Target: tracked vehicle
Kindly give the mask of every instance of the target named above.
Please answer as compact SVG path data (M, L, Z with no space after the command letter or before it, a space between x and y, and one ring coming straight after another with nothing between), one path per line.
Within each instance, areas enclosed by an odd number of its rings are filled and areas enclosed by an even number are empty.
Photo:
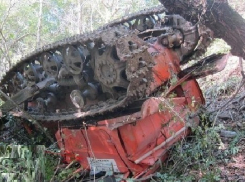
M147 176L155 171L166 157L167 149L174 143L189 133L189 127L198 124L198 117L193 115L204 102L202 93L195 79L223 69L225 64L224 55L213 55L202 60L196 64L183 70L179 67L187 62L191 56L197 56L205 52L212 39L212 31L200 24L192 24L179 15L169 15L163 6L158 6L123 18L110 23L93 32L81 35L77 35L51 44L39 49L23 58L7 72L1 81L0 86L3 92L12 99L3 98L5 102L0 109L4 112L11 112L20 117L30 117L38 121L45 126L52 126L57 140L63 156L68 163L77 160L83 167L83 171L92 174L111 171L123 179L128 177L139 178Z

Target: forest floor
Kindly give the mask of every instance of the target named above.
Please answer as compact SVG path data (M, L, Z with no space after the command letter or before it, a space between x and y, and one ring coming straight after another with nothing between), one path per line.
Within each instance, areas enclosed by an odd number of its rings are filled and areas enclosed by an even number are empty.
M245 181L245 86L239 88L242 78L238 58L234 56L231 56L225 69L221 72L198 80L206 100L206 111L205 115L210 115L211 126L208 127L210 132L213 127L218 136L218 140L213 139L213 134L208 137L200 136L196 136L198 143L203 143L207 138L208 145L203 150L207 153L196 151L203 154L202 162L198 163L199 168L193 168L195 162L183 164L191 167L187 170L186 169L181 171L182 178L178 178L174 172L177 163L172 165L168 165L172 159L173 162L175 155L170 152L170 158L166 163L167 172L172 171L172 174L168 173L163 169L158 177L154 181L181 181L191 175L190 181ZM42 145L49 146L48 150L53 147L52 143L48 142L45 136L34 132L36 129L25 121L7 116L9 118L1 119L0 128L0 147L7 144L26 145ZM61 181L69 177L69 173L73 173L71 169L67 170L60 170L67 167L60 163L59 157L55 157L49 154L46 159L45 169L48 181L52 178L56 181ZM203 161L208 163L206 170L201 170ZM187 141L187 145L185 142L185 147L182 146L181 151L192 145ZM189 148L193 152L189 155L197 154L195 152L196 148ZM175 154L180 155L178 149ZM209 149L212 152L207 156ZM243 60L243 66L245 70L245 63ZM239 89L238 94L235 92ZM185 158L189 158L188 154ZM59 170L56 170L58 166Z
M245 81L242 76L241 72L241 68L239 64L239 58L235 56L231 56L228 61L226 68L222 71L218 73L209 76L203 79L199 80L199 84L200 84L206 99L206 105L207 111L213 115L212 121L214 126L222 128L219 131L221 142L222 145L219 146L219 150L215 153L217 161L216 167L220 170L220 181L245 181L245 85ZM243 70L245 70L245 62L243 59Z

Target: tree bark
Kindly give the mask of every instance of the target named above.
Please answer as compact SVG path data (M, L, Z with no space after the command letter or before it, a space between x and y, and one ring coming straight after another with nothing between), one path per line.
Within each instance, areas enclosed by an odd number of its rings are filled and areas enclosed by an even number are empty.
M231 54L241 57L245 60L245 20L235 11L229 6L227 0L159 0L168 10L168 14L179 14L189 21L193 23L201 22L209 28L214 32L214 38L221 38L228 43L231 47Z

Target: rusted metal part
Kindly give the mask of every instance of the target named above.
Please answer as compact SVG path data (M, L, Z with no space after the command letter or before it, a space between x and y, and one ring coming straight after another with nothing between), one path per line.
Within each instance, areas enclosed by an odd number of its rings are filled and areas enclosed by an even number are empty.
M19 104L23 103L23 102L32 97L38 94L42 90L46 88L54 82L54 79L52 78L48 78L42 81L37 84L33 85L30 87L26 87L25 89L21 90L12 97L12 101L6 101L2 106L2 110L4 113L6 109L8 111L16 107L14 103Z
M200 24L192 24L179 15L167 15L160 18L160 14L167 10L162 7L156 7L110 23L91 33L75 36L55 43L42 48L25 57L10 70L0 83L2 90L11 97L2 107L3 111L8 111L22 104L25 115L17 111L13 112L21 117L31 115L32 119L42 121L43 126L48 127L57 134L55 135L64 158L69 164L76 160L82 165L84 170L91 174L110 171L124 177L143 178L149 175L158 169L160 162L166 159L168 149L176 142L180 140L190 132L190 127L195 126L199 123L197 116L189 117L194 112L205 102L200 89L195 79L222 70L226 62L226 58L222 55L213 55L182 71L180 65L186 63L191 55L203 52L209 44L212 34L210 30Z
M213 54L213 55L206 57L197 63L183 70L179 73L180 78L189 75L188 79L195 79L203 77L222 71L225 67L227 63L228 57L229 59L230 54Z
M161 59L174 59L171 64L177 64L194 49L198 41L198 27L191 24L178 15L167 16L161 19L158 14L164 12L164 7L158 7L150 10L146 10L145 13L137 14L115 21L96 31L89 34L75 36L65 40L54 43L43 48L22 59L17 65L13 67L3 79L0 85L7 94L12 95L12 100L18 104L24 104L24 108L33 118L44 122L51 121L64 121L93 116L100 114L105 114L119 108L125 107L131 103L149 95L164 82L168 80L173 74L177 74L180 70L175 70L176 66L172 65L171 70L161 63ZM27 91L49 78L53 78L55 81L47 87L41 89L33 94ZM3 106L3 110L7 111L14 108L13 104L6 102ZM160 72L165 72L164 78L159 77ZM15 115L22 115L18 111L14 111ZM165 47L173 49L168 51ZM188 52L186 48L188 44ZM150 36L148 33L150 29Z
M89 126L81 122L81 129L70 129L67 127L62 127L57 131L56 136L59 146L66 161L70 162L76 159L82 166L86 166L84 170L90 171L90 175L102 171L112 171L116 174L125 174L127 178L131 172L133 178L138 178L147 176L150 168L153 169L152 174L159 166L158 161L166 159L168 149L177 141L186 136L189 132L190 127L198 125L198 118L193 118L186 120L191 112L195 112L199 105L203 104L204 99L195 80L186 81L187 87L182 87L182 93L186 95L169 98L160 97L147 99L143 104L140 111L131 115L100 121L97 123L104 126ZM189 93L193 98L189 100Z
M166 13L168 10L163 6L158 6L148 9L142 10L136 13L126 16L123 17L119 19L113 21L105 25L100 28L101 29L108 27L116 26L117 25L126 23L126 24L136 27L141 23L143 23L142 21L138 23L130 23L132 24L128 23L132 20L143 19L141 18L145 17L145 20L149 19L149 15L150 16L158 15L162 13ZM132 29L136 29L134 28L132 27ZM149 27L146 28L149 29ZM158 16L157 18L159 18ZM141 24L140 26L142 26Z
M116 174L124 175L125 178L132 174L130 177L137 179L148 175L156 171L160 165L158 161L163 161L166 159L168 150L173 144L187 135L190 131L190 127L195 127L198 123L198 117L190 118L191 113L197 111L200 105L204 104L204 99L201 91L196 81L192 80L187 81L185 79L178 87L170 88L169 92L176 95L174 98L158 97L152 97L144 101L139 112L115 118L98 121L97 126L87 125L85 121L80 121L80 125L79 129L74 129L61 125L59 130L56 133L56 137L63 156L67 162L77 161L83 166L87 166L84 170L91 174L98 173L102 171L110 171ZM150 94L156 88L171 79L172 75L180 73L180 60L176 53L157 42L147 49L150 54L157 52L157 54L154 54L151 85L147 90ZM138 67L132 64L129 71L138 70Z

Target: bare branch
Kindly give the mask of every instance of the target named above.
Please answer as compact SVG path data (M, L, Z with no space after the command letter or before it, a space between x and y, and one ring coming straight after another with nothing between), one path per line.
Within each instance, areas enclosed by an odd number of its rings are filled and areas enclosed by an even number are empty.
M24 38L28 36L37 36L34 34L27 33L27 34L21 36L14 40L13 43L9 46L9 50L11 48L18 42Z
M0 34L3 40L4 54L6 59L7 59L9 66L10 68L12 64L11 61L9 54L9 49L7 45L7 41L5 37L2 32L2 30L0 30Z
M37 32L37 38L36 47L40 47L41 41L40 35L41 33L41 27L42 23L41 25L42 20L42 16L43 6L43 0L39 0L39 12L38 17Z
M243 64L242 59L243 58L239 57L239 65L241 70L241 74L244 79L245 79L245 73L244 75Z
M11 4L11 0L10 2L10 5L8 9L2 22L0 27L0 31L3 29L4 25L5 24L7 19L9 16L11 10L15 5L15 3Z

